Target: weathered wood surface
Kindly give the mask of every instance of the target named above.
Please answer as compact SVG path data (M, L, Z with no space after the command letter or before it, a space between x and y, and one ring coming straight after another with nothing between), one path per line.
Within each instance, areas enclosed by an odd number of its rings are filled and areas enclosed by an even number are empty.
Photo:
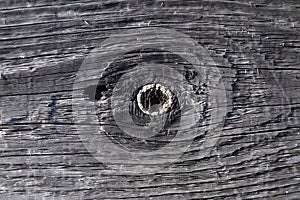
M300 133L299 125L300 109L300 23L300 4L299 0L215 1L182 1L178 0L152 1L54 1L4 1L0 2L1 15L0 28L1 91L0 96L1 103L0 162L0 199L175 199L299 199L300 195L299 149ZM102 41L125 30L138 30L145 27L162 27L176 30L187 35L206 48L218 66L226 90L227 102L222 105L227 108L224 125L217 143L208 155L200 157L199 143L206 137L196 139L182 156L174 163L158 172L132 173L111 170L97 159L89 152L76 132L72 114L72 91L77 72L86 56ZM166 60L171 63L176 63L176 58L168 56L162 58L157 56L162 52L154 51L133 52L118 59L119 63L134 62L141 62L140 53L147 59L153 58ZM189 63L182 63L182 68Z

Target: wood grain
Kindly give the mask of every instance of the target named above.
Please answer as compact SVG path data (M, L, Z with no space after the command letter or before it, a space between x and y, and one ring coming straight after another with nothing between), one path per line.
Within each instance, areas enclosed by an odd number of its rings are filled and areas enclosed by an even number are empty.
M1 107L0 158L0 199L130 199L294 199L299 199L300 193L299 151L300 131L300 34L300 3L296 0L214 1L190 0L184 1L176 0L154 1L150 0L134 1L107 0L103 1L49 1L24 0L18 1L0 1L0 59L1 63L0 96ZM199 145L204 138L195 138L188 150L174 163L158 172L132 174L125 171L113 171L93 157L76 132L72 114L72 92L76 75L83 61L96 46L104 40L125 30L139 30L146 27L161 27L175 30L185 34L206 48L216 63L221 74L225 87L228 103L224 105L228 111L219 140L208 156L202 157ZM140 52L132 52L119 58L117 63L140 62ZM147 58L161 59L161 52L152 50L141 53ZM167 57L168 63L176 62L177 57ZM189 64L182 62L182 67Z

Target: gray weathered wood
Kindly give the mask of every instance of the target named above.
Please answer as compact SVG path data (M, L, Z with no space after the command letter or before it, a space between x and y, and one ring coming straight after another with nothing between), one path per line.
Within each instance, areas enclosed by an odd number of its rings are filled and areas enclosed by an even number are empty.
M299 199L300 193L299 151L300 131L300 34L300 4L299 0L205 1L200 0L130 1L109 0L105 1L69 1L63 0L56 2L23 0L17 1L0 1L0 63L1 67L0 92L1 112L0 153L0 199L175 199ZM158 172L137 174L113 171L93 157L76 132L72 114L72 91L77 72L86 57L102 41L125 30L138 30L144 27L163 27L184 33L206 48L220 70L225 87L228 102L224 106L228 111L220 138L208 156L202 158L199 148L202 138L196 138L187 151L174 163ZM118 59L121 63L141 61L139 55L150 56L161 53L154 50L150 52L133 52ZM178 63L184 67L188 63ZM177 61L168 58L171 63Z

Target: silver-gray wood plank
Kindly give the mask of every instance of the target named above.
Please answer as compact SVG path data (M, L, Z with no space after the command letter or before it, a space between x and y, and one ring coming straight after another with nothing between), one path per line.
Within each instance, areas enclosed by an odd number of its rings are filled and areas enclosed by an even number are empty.
M296 0L209 1L195 0L161 0L123 1L116 0L100 1L24 1L2 0L0 4L0 74L1 129L0 136L0 199L160 199L299 199L300 193L299 151L300 131L299 127L300 107L300 23L300 2ZM155 163L158 158L155 152L166 144L159 138L145 141L120 133L111 111L110 97L121 76L142 63L153 63L173 66L190 81L182 83L193 85L203 108L201 114L205 126L210 127L212 120L219 117L224 119L221 129L211 135L197 131L193 140L174 162L155 171L147 170L128 171L121 168L122 163L115 169L105 162L101 162L88 147L88 141L83 140L79 133L86 134L93 127L102 127L108 134L96 137L107 137L118 145L128 147L127 151L154 152L145 157L154 161L144 168L151 166L157 167ZM185 35L205 49L214 62L224 87L225 100L214 105L209 83L214 76L207 78L208 84L204 84L201 74L195 75L192 64L172 52L163 51L158 48L138 49L119 56L107 67L105 78L99 81L100 86L86 85L85 92L92 98L89 103L95 103L99 124L79 124L73 119L82 115L74 115L74 83L83 64L95 49L109 38L117 38L121 34L129 38L146 30L155 28ZM157 44L164 44L169 40L158 32L148 37ZM134 121L147 126L147 115L133 112L135 116ZM85 78L88 84L97 74L97 70L88 71ZM227 108L224 117L211 114L219 108ZM111 52L119 52L120 44L109 43ZM206 141L217 137L213 146L203 147ZM185 99L185 90L178 93L178 99ZM181 111L177 117L192 120ZM191 47L183 46L178 52L188 51ZM172 119L176 129L180 129L177 121ZM128 81L133 83L137 77L131 77ZM96 102L94 96L93 89L97 89ZM175 137L172 131L167 138ZM202 66L209 71L210 65ZM208 149L210 154L202 153ZM183 41L173 41L178 44Z

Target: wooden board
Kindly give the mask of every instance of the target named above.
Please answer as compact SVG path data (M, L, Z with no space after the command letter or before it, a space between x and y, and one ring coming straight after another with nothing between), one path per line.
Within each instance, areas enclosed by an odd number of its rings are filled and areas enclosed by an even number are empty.
M0 200L45 199L197 199L300 199L300 148L300 66L300 2L296 0L265 0L245 1L159 0L125 1L121 0L89 1L70 1L2 0L0 4L0 100L1 104L0 157ZM204 120L198 126L207 128L206 132L198 131L183 152L179 152L175 160L161 167L155 163L159 158L157 151L165 145L160 138L147 143L124 134L115 122L111 109L111 97L120 77L141 64L152 63L172 66L186 77L193 77L195 66L175 53L187 53L195 47L206 51L199 60L209 57L214 64L202 63L200 68L209 73L207 77L200 73L189 83L199 91L207 85L208 89L199 95L198 103L203 102L206 107L201 112L196 109L193 113L200 113ZM102 146L105 137L110 137L111 144L124 146L134 153L153 152L146 155L148 161L144 167L138 160L129 160L129 164L139 167L130 171L120 163L114 168L110 162L115 152L107 152L107 160L101 160L89 145ZM97 123L78 123L77 119L88 117L74 112L74 94L77 77L83 78L80 82L82 89L92 97L87 104L96 105ZM101 61L90 57L99 55L96 49L112 56L127 44L134 37L143 39L134 43L136 49L117 56L113 62L107 64L105 72L99 74L98 68L89 69L84 76L79 75L83 70L84 63L91 63L95 66L102 65L106 57L101 57ZM97 135L94 143L81 137L94 129L90 127L104 129L108 135ZM177 91L178 98L189 100L195 94L183 89ZM105 74L106 78L98 79L98 100L94 100L94 85L88 84ZM222 83L222 89L214 96L213 81ZM188 82L179 82L171 75L170 83L179 88ZM145 123L145 116L140 113L135 116L140 123ZM193 120L181 110L180 120ZM174 52L160 50L169 43ZM128 83L134 83L139 76L131 76ZM182 124L175 124L175 130L183 129ZM189 45L180 45L186 41L195 41ZM218 122L218 131L210 128ZM164 157L172 156L172 152L165 152ZM139 45L148 41L147 48ZM158 171L147 170L150 165ZM177 143L167 140L176 147ZM221 108L221 115L215 114ZM172 132L168 137L175 137ZM225 95L222 101L220 94ZM133 129L129 126L122 128Z

